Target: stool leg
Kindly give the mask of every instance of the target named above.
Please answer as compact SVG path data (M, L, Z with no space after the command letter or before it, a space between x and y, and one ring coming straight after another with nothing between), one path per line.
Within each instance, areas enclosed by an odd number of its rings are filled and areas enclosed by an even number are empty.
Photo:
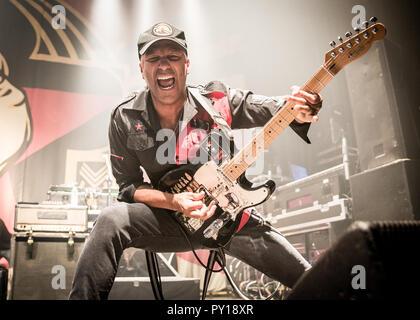
M216 260L217 251L215 250L210 250L209 258L208 259L207 268L205 274L203 285L202 301L203 300L205 300L206 295L208 287L212 273L212 271L211 271L214 267Z
M164 300L161 284L159 272L159 267L158 267L156 254L155 252L147 251L146 249L145 253L148 271L154 296L156 300Z

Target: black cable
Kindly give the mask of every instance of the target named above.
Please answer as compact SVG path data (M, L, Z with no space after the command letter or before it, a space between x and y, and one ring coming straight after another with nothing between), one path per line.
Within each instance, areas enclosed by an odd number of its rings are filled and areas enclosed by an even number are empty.
M179 224L179 223L177 220L178 224L179 228L180 228L182 233L186 239L190 246L193 253L195 257L202 267L211 272L220 272L224 270L222 265L219 270L217 270L210 268L203 263L198 256L195 251L195 249L186 232ZM176 220L176 218L172 216L175 220Z
M194 247L191 242L185 230L180 226L179 226L182 232L182 233L188 242L190 246L195 257L202 267L211 272L218 272L225 271L225 274L228 280L232 287L241 298L245 300L250 300L250 298L246 297L236 285L233 279L228 271L226 267L226 262L222 261L223 257L221 257L219 252L217 252L217 254L215 258L221 267L217 270L210 268L203 263L198 256L195 251ZM280 287L281 283L279 281L278 284L276 288L272 294L263 300L268 300L272 299L272 298ZM216 248L222 250L224 249L222 248Z
M158 281L158 287L159 291L163 298L162 284L160 270L158 262L157 256L155 253L153 256L155 267L156 265L156 270Z
M164 297L162 292L161 279L159 268L158 264L157 263L156 255L154 252L150 251L145 251L147 266L151 283L152 289L155 296L156 300L164 300ZM155 278L156 282L154 280Z
M247 300L251 300L247 297L246 297L236 285L236 284L232 278L225 265L224 264L223 268L225 272L225 274L229 282L234 290L242 299ZM219 254L217 254L215 258L217 260L219 260ZM218 261L220 265L221 262Z
M281 284L279 281L277 286L271 295L270 295L266 298L264 299L267 300L271 300L275 294L279 289L281 285Z

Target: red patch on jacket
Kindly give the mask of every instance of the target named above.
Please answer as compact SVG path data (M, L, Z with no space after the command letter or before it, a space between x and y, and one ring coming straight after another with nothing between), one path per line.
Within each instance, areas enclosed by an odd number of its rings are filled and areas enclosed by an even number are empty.
M185 164L188 159L194 159L197 155L202 140L207 136L209 132L203 129L193 128L189 122L185 128L181 132L177 142L175 160L177 164ZM207 96L212 100L214 108L221 114L228 124L231 127L232 119L231 112L227 96L221 92L212 92ZM199 108L197 113L192 119L198 119L209 122L213 122L210 116L203 108ZM211 129L217 129L217 125L213 123Z

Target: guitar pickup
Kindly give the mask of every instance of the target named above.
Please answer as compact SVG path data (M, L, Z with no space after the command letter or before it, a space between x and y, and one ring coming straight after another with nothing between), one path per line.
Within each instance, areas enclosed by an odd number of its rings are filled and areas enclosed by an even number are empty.
M200 187L197 191L198 193L203 192L205 193L204 202L204 203L207 207L214 199L216 205L217 205L219 204L218 200L211 195L204 187L200 186Z
M236 195L235 195L232 193L228 193L224 196L228 199L229 205L233 210L239 206L239 200Z

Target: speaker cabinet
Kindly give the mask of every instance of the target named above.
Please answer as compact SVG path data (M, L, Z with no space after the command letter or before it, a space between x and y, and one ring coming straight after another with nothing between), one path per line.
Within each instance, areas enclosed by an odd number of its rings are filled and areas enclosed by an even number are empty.
M312 268L305 272L295 285L288 296L287 300L359 300L382 299L412 299L417 296L420 283L420 275L413 260L418 250L418 244L420 240L420 221L382 222L368 222L356 221L343 236L314 263Z
M413 92L407 89L411 83L410 75L413 71L400 51L393 43L384 39L383 41L375 42L365 56L353 62L351 67L345 69L346 78L349 91L350 101L353 117L356 140L359 153L360 166L362 171L380 166L402 158L420 158L420 137L418 126L420 119L418 104L418 99Z
M11 262L9 270L9 278L7 300L67 300L70 292L77 262L88 234L75 234L70 238L68 233L35 233L31 234L24 232L13 234L11 242Z
M8 270L4 267L1 264L0 267L0 301L2 300L6 300L7 294L7 280Z
M412 160L404 159L395 161L389 164L354 175L350 177L350 185L351 189L353 210L352 209L353 220L363 220L367 221L378 220L420 220L420 160Z

